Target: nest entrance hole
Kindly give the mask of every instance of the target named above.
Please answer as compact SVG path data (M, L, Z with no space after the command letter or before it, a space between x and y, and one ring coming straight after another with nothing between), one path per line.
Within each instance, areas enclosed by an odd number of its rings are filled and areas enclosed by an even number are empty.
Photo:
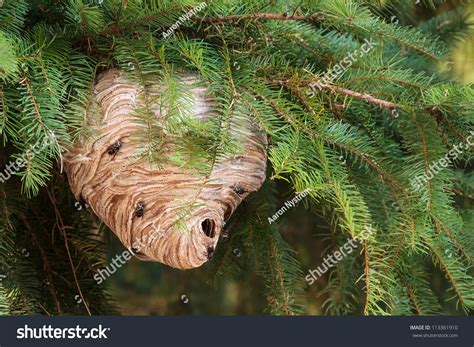
M212 220L207 218L201 222L201 229L204 234L208 237L210 238L214 238L216 233L215 228L216 230L216 225L214 221Z

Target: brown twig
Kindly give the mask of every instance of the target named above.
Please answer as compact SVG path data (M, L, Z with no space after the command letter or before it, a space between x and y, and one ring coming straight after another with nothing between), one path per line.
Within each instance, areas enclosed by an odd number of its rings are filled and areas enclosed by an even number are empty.
M34 233L32 228L26 217L22 213L21 219L26 227L31 236L33 242L38 249L41 255L43 261L44 269L48 278L48 286L56 306L56 310L59 316L63 314L53 283L53 279L51 275L52 271L47 258L46 254L44 250L41 246L35 234Z
M434 246L430 244L427 240L424 239L425 243L427 244L431 251L436 257L439 261L440 267L446 274L450 283L451 283L453 289L461 304L464 305L465 300L464 299L461 292L460 291L447 265L443 260L441 256L434 247Z
M264 20L284 20L307 21L318 21L320 18L320 16L316 14L308 16L294 15L283 14L273 13L253 13L251 14L245 14L228 16L216 17L202 19L203 22L214 23L222 23L243 20L259 19Z
M157 19L160 17L171 13L181 6L172 6L172 8L155 13L138 19L127 24L126 27L121 28L118 24L107 28L101 31L99 35L116 34L122 32L126 29L130 30L135 27L143 24L147 24L149 22ZM184 6L183 9L187 9L191 7L188 6Z
M422 315L422 313L423 313L421 308L417 301L416 296L411 286L407 284L405 284L406 289L407 287L407 292L410 299L418 315Z
M323 89L328 90L334 93L345 95L382 107L388 109L396 109L401 107L401 105L378 98L370 94L362 93L348 89L343 88L332 84L323 83L319 81L315 81L308 84L307 86L314 90L316 88L321 90ZM272 83L284 86L288 85L288 81L278 80L271 80Z
M315 88L324 89L328 90L334 93L342 94L351 97L388 109L396 109L400 107L400 105L395 103L380 99L370 94L357 92L355 91L339 87L331 84L326 84L318 81L310 84L309 83L309 87L313 89Z
M48 190L47 193L53 206L55 210L56 218L57 222L63 236L66 250L73 275L77 289L88 314L90 316L92 315L84 296L80 287L75 268L69 247L69 243L65 229L66 229L59 210L57 206L57 202L53 194Z
M467 199L474 200L474 195L466 193L460 190L454 188L450 190L457 195Z
M369 262L368 247L368 243L366 239L364 242L364 255L365 271L364 269L365 274L365 278L366 282L365 286L366 290L366 294L364 308L364 314L368 316L369 297L370 293L369 274Z

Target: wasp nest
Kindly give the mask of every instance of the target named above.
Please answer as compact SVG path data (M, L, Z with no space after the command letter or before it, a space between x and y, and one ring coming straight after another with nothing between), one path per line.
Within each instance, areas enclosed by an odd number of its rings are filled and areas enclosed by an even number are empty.
M160 87L158 82L153 86L142 87L128 78L126 73L118 70L109 70L101 75L96 84L93 103L85 114L85 121L96 131L96 136L79 139L66 155L65 168L72 191L76 198L89 206L98 217L102 219L128 249L142 260L157 261L179 269L187 269L200 266L211 257L227 219L248 194L259 189L265 178L266 158L266 138L249 119L237 121L231 118L229 131L234 141L239 144L237 153L216 161L206 175L193 168L168 162L154 163L144 160L137 153L143 152L143 145L133 140L133 136L143 133L143 125L137 121L136 111L144 107L144 99L150 100L149 95L160 96ZM184 75L179 81L186 86L192 98L192 116L201 122L205 122L215 115L212 110L213 100L206 87L198 84L196 76ZM167 136L165 116L160 113L161 106L158 101L150 110L157 118L152 120ZM161 144L170 154L174 149L172 136Z

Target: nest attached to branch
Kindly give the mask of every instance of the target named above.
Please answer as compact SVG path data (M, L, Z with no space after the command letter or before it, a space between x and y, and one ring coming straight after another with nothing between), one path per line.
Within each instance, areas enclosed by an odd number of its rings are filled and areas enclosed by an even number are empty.
M210 259L227 220L247 195L259 189L265 179L266 161L266 136L247 118L244 123L232 121L230 125L230 133L239 146L239 153L215 162L210 173L203 175L198 170L168 163L156 165L143 160L137 160L137 153L143 150L143 146L132 140L132 136L144 131L133 112L143 105L144 93L159 95L160 87L158 82L153 86L144 88L127 77L127 73L113 69L102 74L95 85L95 95L91 109L97 112L87 112L86 121L99 136L79 139L66 155L65 168L72 191L76 198L89 206L96 215L114 232L124 245L140 259L161 262L175 268L186 269L198 267ZM193 102L192 113L195 118L204 122L215 115L212 110L213 100L206 87L197 85L197 76L185 75L179 78L189 89ZM156 115L156 123L163 127L166 123L158 105L154 105L152 113ZM175 150L171 141L165 141L165 149L169 152Z

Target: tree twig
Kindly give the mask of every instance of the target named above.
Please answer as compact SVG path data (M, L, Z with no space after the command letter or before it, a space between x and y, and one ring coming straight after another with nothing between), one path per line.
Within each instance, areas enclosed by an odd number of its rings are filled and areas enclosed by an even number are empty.
M92 315L84 296L81 289L76 272L69 247L69 243L65 229L65 226L60 213L59 208L58 210L56 199L50 191L46 191L49 197L55 210L57 222L63 236L65 245L66 251L68 255L69 261L77 289L88 314L90 316Z
M202 22L215 23L222 23L243 20L259 19L264 20L284 20L307 21L319 21L321 15L315 14L309 16L293 15L274 13L251 13L249 14L244 14L218 17L214 17L202 19Z
M402 107L399 104L384 100L376 97L370 94L362 93L348 89L343 88L332 84L323 83L319 81L311 82L307 86L314 90L315 89L323 90L322 89L328 90L334 93L345 95L382 107L388 109L396 109ZM273 80L270 82L283 86L287 86L289 82L281 80Z
M339 87L331 84L326 84L318 81L310 84L309 85L310 88L315 89L315 88L328 90L334 93L346 95L384 108L389 109L396 109L400 107L399 104L384 100L376 97L370 94L357 92L355 91Z
M37 247L41 255L43 262L44 269L48 278L48 285L49 289L54 301L58 315L62 315L63 314L60 303L56 294L56 291L54 287L53 280L52 275L51 277L52 270L50 266L45 252L38 240L32 228L25 215L21 214L20 216L26 228L30 234L33 242ZM46 312L48 311L43 308Z

